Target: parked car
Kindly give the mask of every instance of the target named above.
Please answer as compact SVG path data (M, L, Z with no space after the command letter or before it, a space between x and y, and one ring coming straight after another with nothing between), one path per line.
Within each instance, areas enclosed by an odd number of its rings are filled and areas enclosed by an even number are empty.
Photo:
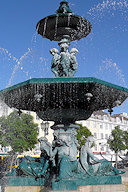
M128 160L123 159L125 160L122 161L125 167L128 167Z
M123 161L119 161L117 164L117 169L124 169L124 165ZM114 165L115 169L116 167L116 162Z

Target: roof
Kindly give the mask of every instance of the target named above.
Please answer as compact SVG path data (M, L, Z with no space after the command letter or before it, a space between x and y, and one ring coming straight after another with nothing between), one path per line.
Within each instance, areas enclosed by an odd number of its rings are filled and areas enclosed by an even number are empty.
M93 112L93 115L102 115L100 116L106 115L110 115L102 110L99 111L97 111Z

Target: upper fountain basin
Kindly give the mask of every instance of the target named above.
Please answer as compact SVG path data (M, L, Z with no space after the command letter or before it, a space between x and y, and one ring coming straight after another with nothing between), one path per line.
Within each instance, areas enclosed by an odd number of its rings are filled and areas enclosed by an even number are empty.
M81 120L89 118L94 111L106 109L110 109L114 107L123 103L128 96L128 89L91 77L85 78L35 78L21 83L0 91L0 95L2 99L8 106L23 110L34 111L44 120L50 120L55 121L60 123L68 121L72 121Z
M69 38L71 42L72 41L79 40L82 38L87 36L91 31L91 26L90 22L83 18L83 17L69 13L56 13L58 14L51 15L47 17L44 18L38 22L36 28L38 33L45 38L56 41L59 41L65 37L65 36Z

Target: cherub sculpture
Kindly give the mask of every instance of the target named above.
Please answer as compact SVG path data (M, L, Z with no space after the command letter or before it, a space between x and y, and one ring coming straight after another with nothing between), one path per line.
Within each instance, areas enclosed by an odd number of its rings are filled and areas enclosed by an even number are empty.
M72 48L69 54L69 47L70 43L68 39L65 38L61 40L58 44L60 47L60 55L59 52L56 48L51 49L50 52L53 56L52 62L51 65L51 69L52 71L55 75L55 77L73 77L77 70L77 64L76 55L78 52L79 51L75 48Z
M69 72L71 77L73 77L76 72L77 72L78 64L77 63L76 56L75 56L78 52L78 50L76 48L72 48L70 52L70 65Z
M53 56L53 58L51 64L51 69L52 71L55 75L55 77L59 77L59 70L60 72L59 68L60 62L60 58L61 58L59 54L58 55L59 51L55 48L52 48L50 51L50 52Z

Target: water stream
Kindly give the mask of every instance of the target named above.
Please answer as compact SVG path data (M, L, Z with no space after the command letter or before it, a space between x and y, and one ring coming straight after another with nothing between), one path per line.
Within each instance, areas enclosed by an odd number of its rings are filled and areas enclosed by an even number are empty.
M43 32L43 36L45 36L45 35L47 24L48 17L46 17L45 20L44 28ZM38 25L38 27L39 27L39 26ZM38 29L37 28L37 30L38 30Z
M26 58L30 53L31 55L31 51L29 47L28 50L28 51L24 53L25 54L21 56L20 59L16 59L16 61L17 61L15 66L14 67L13 71L9 80L7 87L11 86L11 83L14 76L18 69L22 63L23 59ZM25 74L26 72L26 76L28 76L28 71L24 71L22 65L21 67L21 71L22 69Z
M95 59L97 53L98 62L95 64L94 69L94 73L92 67L92 72L93 76L97 77L110 82L113 83L118 84L122 86L127 87L126 77L125 77L124 73L121 69L121 62L116 62L118 61L118 57L119 47L119 45L121 50L123 45L125 41L126 40L122 37L127 35L126 34L128 30L128 2L125 0L108 0L104 1L104 0L102 2L93 7L87 12L87 16L84 16L86 19L88 15L88 20L91 22L92 26L92 31L90 35L86 38L84 39L84 43L82 42L83 45L82 49L78 46L80 50L80 54L82 54L81 58L85 58L85 68L87 64L86 63L90 60L89 56ZM103 51L101 47L106 48L105 53ZM122 55L122 59L123 61L123 57Z
M116 62L115 62L111 59L106 58L106 59L101 62L103 63L99 66L99 70L93 75L102 79L104 79L104 76L108 78L107 79L111 78L114 80L112 80L114 84L117 84L119 85L127 88L128 86L127 84L123 73L119 67ZM117 82L118 80L118 83Z
M57 31L58 21L59 15L57 13L56 17L55 28L54 40L55 38L56 40Z
M109 12L113 17L114 15L118 10L118 14L120 11L120 13L124 18L125 19L127 20L128 18L127 12L128 10L128 4L127 0L105 0L107 1L102 0L104 1L101 3L99 3L94 7L89 10L88 13L95 22L100 21L101 21L104 16L105 16L106 12Z

